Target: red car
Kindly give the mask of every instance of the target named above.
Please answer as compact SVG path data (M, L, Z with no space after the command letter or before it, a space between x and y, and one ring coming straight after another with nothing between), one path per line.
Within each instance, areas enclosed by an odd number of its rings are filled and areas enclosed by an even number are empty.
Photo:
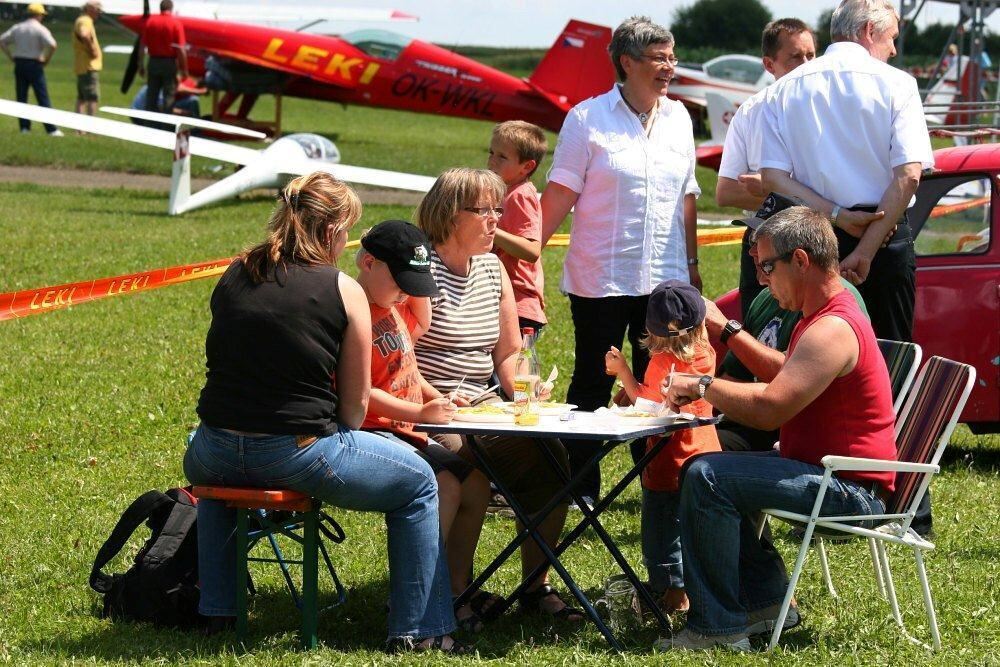
M961 418L974 433L1000 432L1000 239L1000 144L984 144L937 150L935 154L935 172L922 179L914 206L909 210L909 220L914 233L917 259L917 280L914 340L923 347L924 359L935 354L974 365L978 378ZM739 293L735 290L722 296L717 302L728 316L739 316Z

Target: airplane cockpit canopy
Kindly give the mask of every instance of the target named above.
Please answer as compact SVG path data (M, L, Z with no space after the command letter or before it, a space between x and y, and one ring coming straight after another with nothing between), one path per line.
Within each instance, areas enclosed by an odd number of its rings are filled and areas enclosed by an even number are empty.
M361 29L340 36L347 41L370 56L385 60L396 60L412 39L392 32L378 29Z
M293 140L300 146L305 154L309 158L331 163L339 163L340 159L340 153L334 143L325 137L319 135L307 133L298 133L289 135L283 138Z

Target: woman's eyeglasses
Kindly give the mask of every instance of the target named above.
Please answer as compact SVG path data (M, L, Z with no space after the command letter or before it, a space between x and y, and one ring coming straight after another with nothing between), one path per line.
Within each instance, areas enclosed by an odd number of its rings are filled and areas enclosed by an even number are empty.
M677 57L672 55L670 56L665 56L658 54L653 55L641 54L636 58L639 59L645 60L660 68L667 66L675 67L679 62Z
M495 207L486 206L482 207L464 207L463 210L474 213L482 217L486 217L492 214L499 218L503 216L504 211L504 207Z

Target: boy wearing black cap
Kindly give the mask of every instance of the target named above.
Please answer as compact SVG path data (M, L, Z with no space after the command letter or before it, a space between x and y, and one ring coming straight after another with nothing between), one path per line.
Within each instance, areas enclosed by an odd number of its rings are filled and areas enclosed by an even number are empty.
M712 378L715 367L715 354L709 342L704 324L706 305L698 290L689 284L676 280L668 280L656 286L650 295L646 313L647 334L640 343L650 352L650 360L641 385L637 381L620 351L613 347L606 354L606 373L619 377L631 403L641 398L661 403L660 385L669 374L682 373ZM693 455L721 450L714 425L693 429L686 429L669 435L670 441L642 472L642 502L641 533L643 557L653 593L660 596L660 604L665 612L683 611L689 607L684 589L678 509L680 472L686 460ZM712 416L712 406L702 399L685 406L688 411L699 416ZM652 436L647 441L647 450L656 445L661 436Z
M430 465L438 480L440 523L446 546L454 596L460 594L466 586L489 497L489 482L471 463L412 429L414 423L449 423L456 407L452 400L435 389L421 377L413 351L412 332L420 326L408 303L411 297L431 297L440 294L430 270L429 243L423 232L413 225L400 220L388 220L375 225L362 238L356 261L359 271L357 279L369 301L372 321L371 390L367 413L361 428L379 434L404 446L412 446ZM474 599L455 614L459 627L477 633L482 624L477 614L485 612L491 601Z

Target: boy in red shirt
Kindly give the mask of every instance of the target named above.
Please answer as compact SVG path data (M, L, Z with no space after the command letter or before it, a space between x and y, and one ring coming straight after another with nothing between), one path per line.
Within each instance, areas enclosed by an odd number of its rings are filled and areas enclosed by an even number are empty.
M697 289L683 281L669 280L658 285L650 295L646 317L647 336L641 342L650 352L650 360L642 384L638 384L621 352L613 346L606 355L606 372L619 378L632 404L640 397L657 403L662 401L660 385L670 373L714 375L715 353L709 342L704 324L706 305ZM651 591L660 597L662 609L669 612L686 610L689 605L684 589L678 509L680 472L686 460L693 455L721 450L714 425L679 431L669 436L670 442L650 462L642 472L642 499L641 532L643 559L649 574ZM701 398L684 407L687 411L699 416L712 416L712 406ZM647 442L647 451L657 443L660 436L651 436Z
M370 305L373 334L371 381L372 387L366 416L361 428L379 434L404 446L411 446L432 468L438 481L440 524L447 551L453 595L458 596L466 588L489 497L489 484L486 478L469 462L413 429L413 423L448 423L456 407L449 396L444 396L423 379L418 369L411 334L418 326L418 317L406 306L408 297L431 297L439 293L430 269L428 239L417 227L401 220L388 220L375 225L362 238L356 261L359 271L357 280L365 292ZM481 591L455 614L460 627L471 632L478 632L489 609L497 599L491 594Z
M491 139L487 168L501 177L508 189L503 203L504 211L496 231L493 251L504 265L510 278L515 296L520 328L530 327L538 333L546 323L543 294L544 280L541 259L541 209L536 188L529 179L539 166L548 148L544 133L538 126L522 121L508 121L495 125Z

